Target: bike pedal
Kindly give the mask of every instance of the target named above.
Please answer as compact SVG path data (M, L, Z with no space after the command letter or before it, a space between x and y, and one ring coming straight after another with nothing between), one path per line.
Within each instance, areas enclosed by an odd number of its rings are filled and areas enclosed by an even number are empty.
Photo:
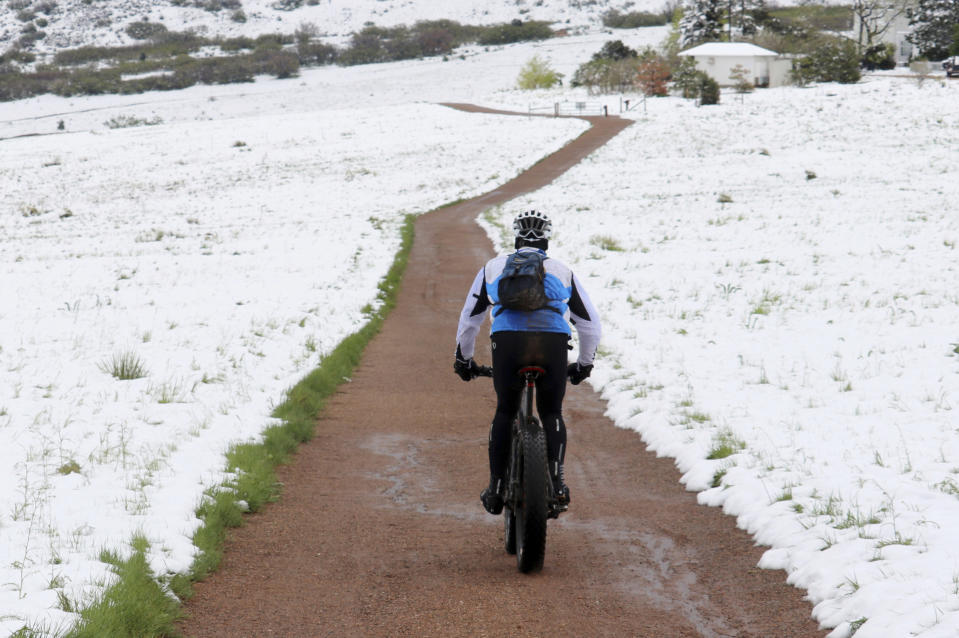
M548 514L548 518L557 519L561 513L568 511L568 505L564 504L555 504L550 506Z

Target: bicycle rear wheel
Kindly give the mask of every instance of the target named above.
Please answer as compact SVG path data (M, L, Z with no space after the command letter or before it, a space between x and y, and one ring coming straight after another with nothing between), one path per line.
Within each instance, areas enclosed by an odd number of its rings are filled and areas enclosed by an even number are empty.
M547 493L547 466L545 437L535 418L530 418L520 433L522 440L522 460L520 470L520 490L514 512L517 563L519 571L525 573L541 571L545 555L547 521L548 516Z

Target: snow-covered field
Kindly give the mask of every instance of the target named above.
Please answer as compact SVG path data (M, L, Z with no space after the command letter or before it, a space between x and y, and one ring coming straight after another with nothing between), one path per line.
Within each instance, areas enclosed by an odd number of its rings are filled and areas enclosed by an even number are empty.
M493 214L492 237L517 209L534 206L553 214L556 235L551 252L567 260L584 280L607 325L602 355L593 380L610 403L610 415L623 427L635 429L658 454L675 457L688 489L699 491L699 502L722 507L761 543L771 546L760 565L789 571L789 582L808 590L816 619L842 637L858 627L857 637L959 636L959 441L959 288L959 222L954 209L959 197L959 123L947 113L959 95L959 84L883 78L868 78L858 85L760 91L742 98L726 93L720 106L700 108L676 98L652 100L633 126L549 187ZM571 425L570 458L575 459L575 424ZM725 444L729 457L707 458Z
M152 564L159 573L185 570L193 559L191 536L198 523L193 512L206 488L222 482L223 454L230 443L256 436L269 423L271 409L335 344L365 321L363 311L393 259L403 216L490 190L584 130L585 123L469 115L426 103L306 110L310 91L323 98L332 89L318 75L304 81L255 84L268 106L255 106L260 97L199 88L179 94L74 100L43 99L3 106L4 127L21 132L34 126L54 132L57 118L69 121L68 134L0 140L0 285L5 302L0 311L0 463L0 571L0 636L28 622L67 623L61 596L75 601L108 577L98 552L105 547L122 548L139 529L152 541ZM117 380L108 372L122 362L143 365L145 377L133 380ZM161 123L112 129L104 124L132 119ZM273 105L284 98L301 104L300 112L290 113ZM54 118L26 119L46 107L58 113Z
M57 594L76 597L109 576L97 557L102 546L122 547L140 529L152 540L151 562L158 571L186 569L192 555L193 510L204 489L221 481L222 453L230 441L252 437L269 423L270 407L339 339L359 324L396 247L399 217L492 188L582 130L580 122L466 115L427 102L466 101L518 109L588 99L581 92L511 90L520 65L536 52L568 75L608 38L656 45L664 33L655 29L467 52L464 59L308 70L299 79L137 96L63 99L47 97L0 106L0 293L0 459L12 471L0 476L0 634L29 623L66 624ZM959 447L952 408L957 400L959 294L954 285L959 224L950 213L959 191L955 161L959 124L949 118L959 85L871 76L859 85L765 90L703 109L675 97L652 100L626 115L637 123L549 188L484 217L494 237L516 210L535 205L553 216L557 230L552 253L572 263L604 314L607 338L592 382L604 392L617 423L637 430L658 453L673 456L704 503L722 506L769 549L762 565L786 569L791 582L808 590L817 618L839 636L954 636L959 630L959 557L951 542L959 530ZM101 369L127 354L143 363L147 377L119 382ZM734 454L707 460L721 442ZM109 129L130 119L157 124Z

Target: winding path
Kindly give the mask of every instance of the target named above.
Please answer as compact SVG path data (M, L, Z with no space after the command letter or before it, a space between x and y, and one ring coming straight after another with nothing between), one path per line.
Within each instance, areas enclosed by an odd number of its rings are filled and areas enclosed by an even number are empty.
M617 118L588 118L593 125L586 133L505 185L480 197L426 214L416 221L416 238L396 308L367 350L351 382L343 386L319 421L315 439L301 448L293 463L280 469L284 498L247 519L247 525L233 532L220 570L196 588L181 629L188 637L453 636L640 636L648 638L725 637L789 638L822 637L800 592L786 584L784 573L755 568L763 551L721 511L697 505L695 495L684 491L673 463L648 452L637 434L616 428L605 416L602 400L584 384L568 392L565 411L570 428L567 474L574 498L570 512L550 525L545 567L539 575L523 576L502 547L502 519L484 513L477 497L487 478L486 433L494 402L487 379L464 385L450 370L458 313L475 270L491 255L488 240L473 220L482 210L543 187L631 123ZM491 111L466 105L448 105L472 111Z

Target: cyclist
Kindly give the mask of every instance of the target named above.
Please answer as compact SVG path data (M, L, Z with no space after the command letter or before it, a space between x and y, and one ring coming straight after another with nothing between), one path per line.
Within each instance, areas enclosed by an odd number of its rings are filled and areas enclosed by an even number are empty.
M520 407L523 379L516 373L521 367L535 365L546 370L537 381L536 403L546 436L550 477L560 504L566 506L569 502L569 490L564 481L564 461L567 437L562 411L567 376L575 386L590 375L601 334L601 324L596 310L579 280L566 265L555 259L545 257L552 226L550 219L541 212L532 210L519 213L513 221L515 256L535 251L544 257L546 307L530 311L507 309L500 304L499 285L511 256L503 255L488 261L476 275L459 319L454 371L466 382L478 375L479 367L473 359L476 338L488 310L492 309L491 342L494 386L497 396L497 407L489 432L490 480L480 499L490 514L499 514L503 509L505 487L503 479L508 463L512 420ZM578 361L567 363L568 343L571 337L570 322L576 328L580 343Z

